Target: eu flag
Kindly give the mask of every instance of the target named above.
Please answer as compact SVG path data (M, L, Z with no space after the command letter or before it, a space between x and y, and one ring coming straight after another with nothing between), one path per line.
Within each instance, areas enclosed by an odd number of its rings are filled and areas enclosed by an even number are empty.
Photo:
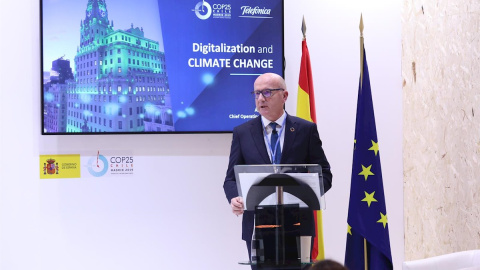
M366 269L375 270L393 269L388 227L386 207L380 161L380 154L377 136L371 90L365 50L363 47L363 75L360 79L358 96L353 159L350 196L348 215L348 224L345 259L345 265L351 270L362 270Z

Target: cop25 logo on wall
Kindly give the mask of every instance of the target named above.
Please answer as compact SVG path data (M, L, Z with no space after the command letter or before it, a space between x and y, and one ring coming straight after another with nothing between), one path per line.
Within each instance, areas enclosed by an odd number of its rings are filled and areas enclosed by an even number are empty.
M99 150L96 157L92 157L88 160L87 167L90 174L95 177L100 177L106 174L108 170L109 166L108 165L108 161L105 157L105 156L99 154Z
M97 155L88 157L87 164L86 168L91 176L98 177L119 175L130 176L134 174L134 157L128 153L122 152L115 155L104 155L100 154L100 151L97 151Z

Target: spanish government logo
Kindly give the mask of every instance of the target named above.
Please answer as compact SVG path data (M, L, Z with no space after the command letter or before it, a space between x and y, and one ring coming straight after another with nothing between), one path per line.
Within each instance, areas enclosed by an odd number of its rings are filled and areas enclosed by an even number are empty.
M40 178L43 179L66 178L80 178L80 155L75 154L73 155L40 155Z
M49 174L59 174L59 168L58 163L59 162L55 163L56 160L51 158L46 160L46 163L44 163L43 172L44 175L48 173Z

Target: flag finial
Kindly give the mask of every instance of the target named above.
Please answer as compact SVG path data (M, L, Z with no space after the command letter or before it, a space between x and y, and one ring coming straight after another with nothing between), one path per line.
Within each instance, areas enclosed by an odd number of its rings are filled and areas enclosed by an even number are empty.
M359 27L360 31L360 36L363 37L364 24L363 23L363 14L361 13L360 23Z
M306 25L304 16L303 15L302 24L302 28L301 28L303 36L303 39L306 39Z

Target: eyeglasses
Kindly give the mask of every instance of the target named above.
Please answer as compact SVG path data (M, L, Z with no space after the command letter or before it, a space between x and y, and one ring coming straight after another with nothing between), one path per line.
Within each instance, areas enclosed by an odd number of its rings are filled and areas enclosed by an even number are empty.
M268 98L272 96L274 91L280 91L285 89L279 88L276 89L271 89L259 90L251 92L251 94L255 96L255 99L257 99L261 96L259 95L262 94L264 98Z

